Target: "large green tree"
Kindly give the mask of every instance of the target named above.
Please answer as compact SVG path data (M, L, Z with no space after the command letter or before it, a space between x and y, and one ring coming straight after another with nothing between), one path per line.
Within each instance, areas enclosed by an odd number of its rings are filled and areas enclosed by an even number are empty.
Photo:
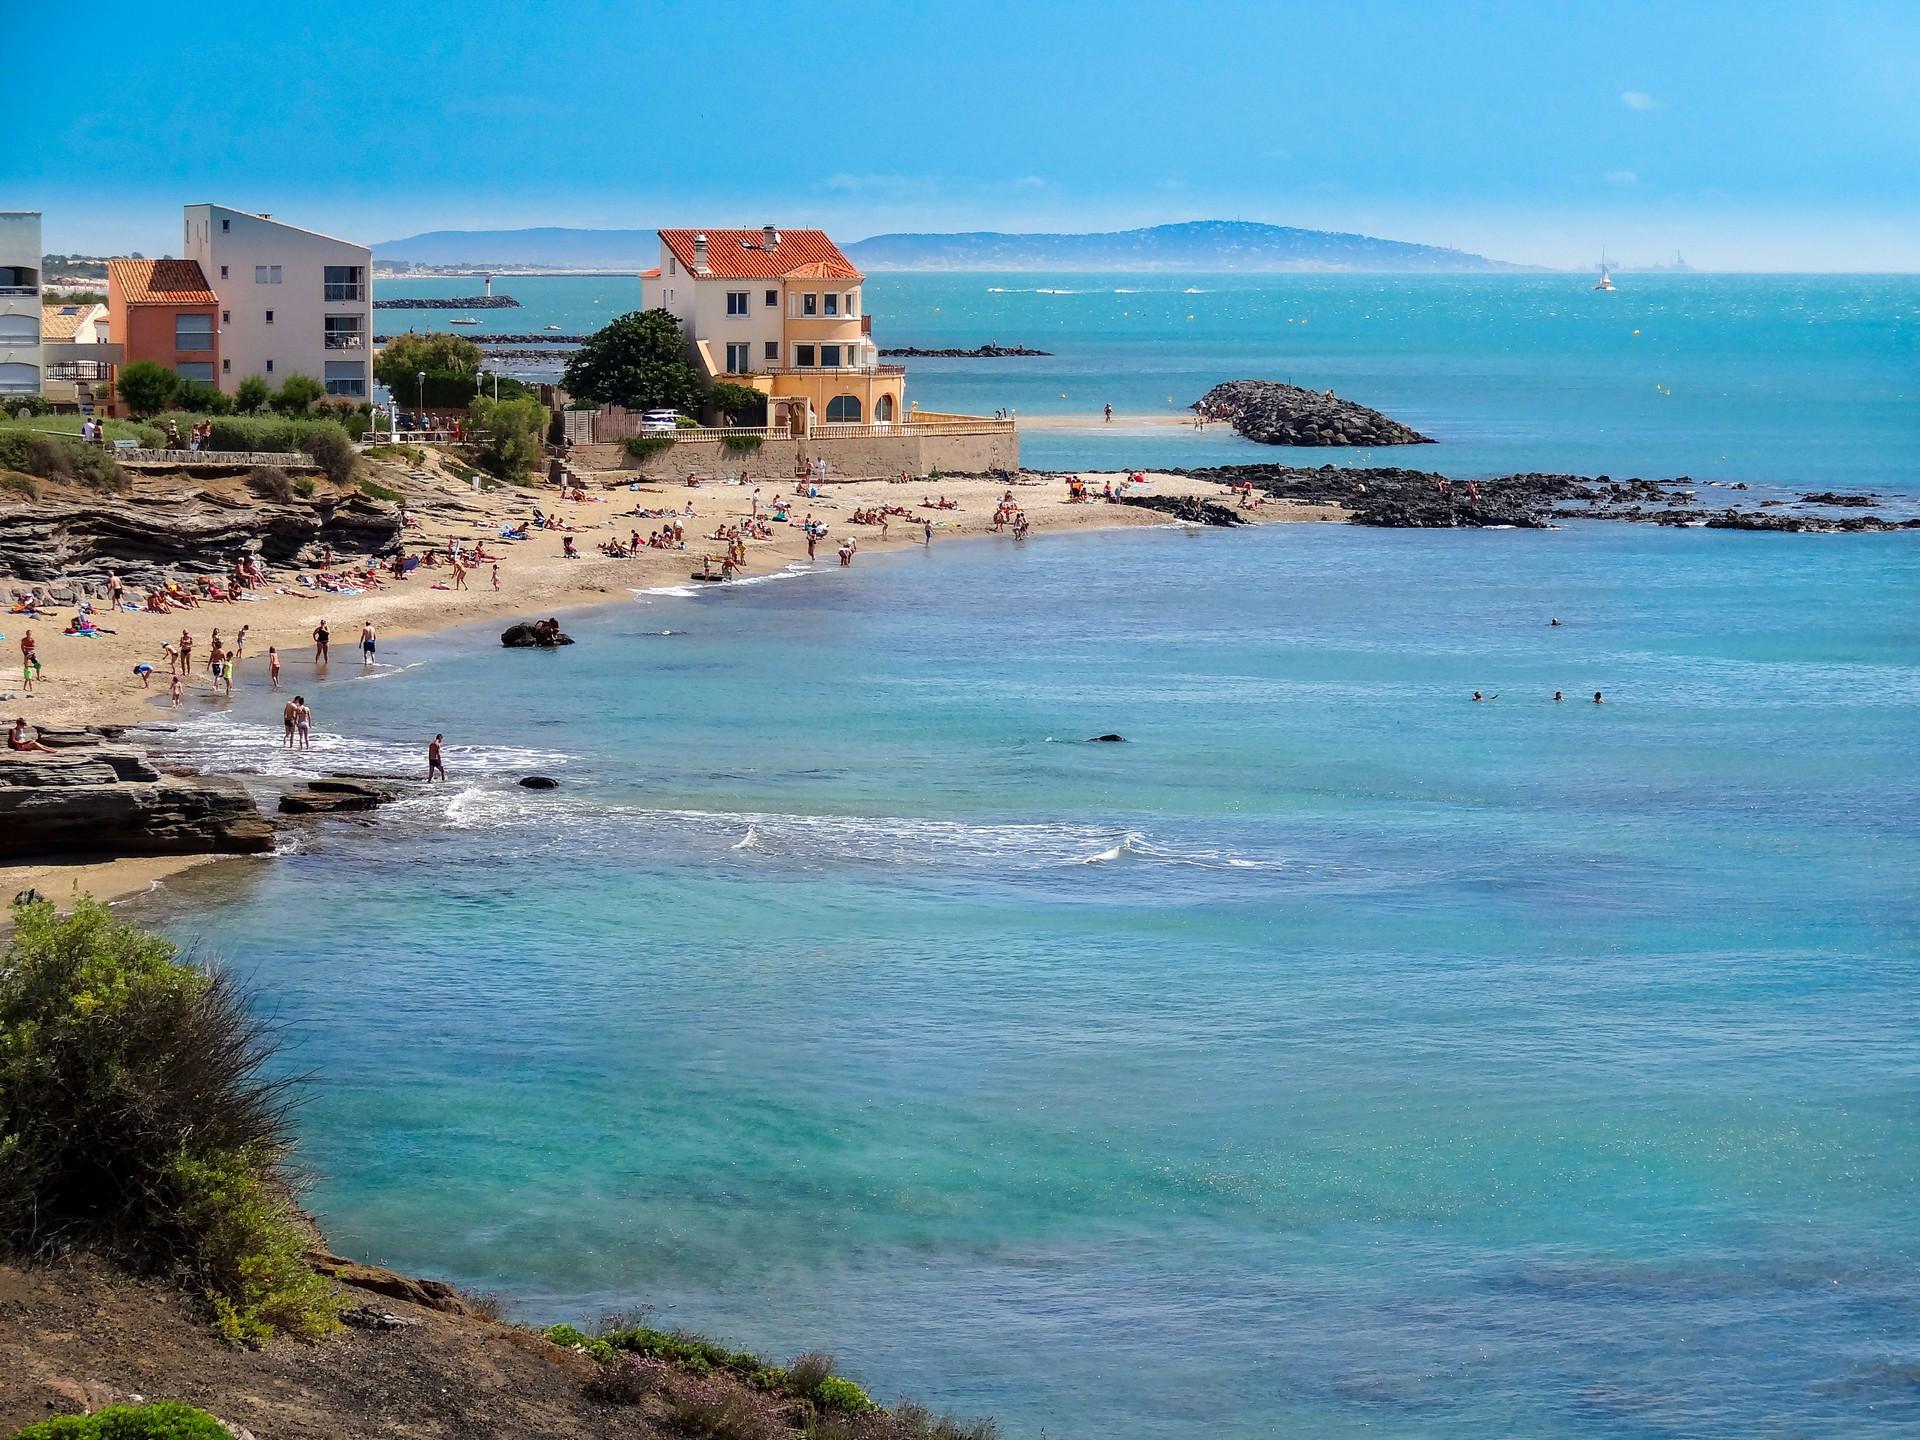
M574 397L634 409L669 408L690 413L701 403L701 379L688 357L686 341L673 314L661 308L625 314L588 338L566 364L563 385Z
M323 383L312 376L296 372L287 376L272 400L273 408L291 416L304 415L310 410L314 402L326 393Z
M448 374L472 376L482 365L482 353L476 343L462 336L446 333L407 333L393 337L384 344L374 362L374 377L397 395L412 395L416 376L423 371L431 375Z

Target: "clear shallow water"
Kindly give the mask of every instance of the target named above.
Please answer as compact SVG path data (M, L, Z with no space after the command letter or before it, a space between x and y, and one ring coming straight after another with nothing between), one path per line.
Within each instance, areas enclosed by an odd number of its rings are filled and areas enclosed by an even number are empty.
M1052 350L1052 358L909 361L909 396L927 410L1095 417L1107 402L1122 416L1175 415L1219 380L1266 377L1339 392L1409 422L1441 444L1376 452L1317 451L1314 463L1401 463L1467 476L1535 470L1720 479L1816 488L1920 490L1920 276L1625 276L1614 293L1593 293L1585 276L1174 275L873 275L864 288L879 344L959 349L990 342ZM1124 426L1118 432L1029 430L1022 438L1023 463L1044 470L1273 461L1280 453L1217 429L1208 433ZM523 300L523 310L476 312L474 332L589 331L637 301L636 279L502 277L495 288ZM381 295L459 294L476 280L383 283ZM443 315L386 311L380 324L439 328Z
M778 1354L822 1343L878 1391L1002 1416L1013 1436L1897 1434L1919 1425L1920 785L1911 762L1920 732L1920 551L1907 538L1746 536L1588 526L1552 533L1420 534L1303 526L970 543L692 599L661 597L576 620L564 654L502 653L489 635L385 647L407 670L367 682L289 672L347 758L391 765L445 729L457 784L366 829L330 827L278 862L202 872L150 904L174 931L250 968L317 1079L302 1125L326 1228L342 1250L504 1291L532 1319L630 1303ZM265 709L194 716L186 747L252 761ZM531 769L564 779L550 796L507 783Z

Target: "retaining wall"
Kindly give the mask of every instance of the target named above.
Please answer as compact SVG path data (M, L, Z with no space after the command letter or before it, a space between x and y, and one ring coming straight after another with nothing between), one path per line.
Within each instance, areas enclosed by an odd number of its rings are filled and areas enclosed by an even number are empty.
M578 470L629 471L652 477L683 477L690 471L704 477L726 474L750 478L783 480L794 477L800 466L817 456L825 459L831 478L866 478L898 475L902 470L919 479L935 471L972 473L1018 469L1018 435L1007 430L983 433L846 437L816 437L804 440L767 439L754 451L736 451L710 439L683 439L659 453L640 459L628 455L619 443L576 444L570 461Z

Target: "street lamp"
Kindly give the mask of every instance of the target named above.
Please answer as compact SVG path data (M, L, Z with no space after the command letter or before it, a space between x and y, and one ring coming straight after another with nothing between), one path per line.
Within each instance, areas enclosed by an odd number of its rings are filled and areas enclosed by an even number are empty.
M421 371L417 375L419 409L424 413L424 386L427 372Z

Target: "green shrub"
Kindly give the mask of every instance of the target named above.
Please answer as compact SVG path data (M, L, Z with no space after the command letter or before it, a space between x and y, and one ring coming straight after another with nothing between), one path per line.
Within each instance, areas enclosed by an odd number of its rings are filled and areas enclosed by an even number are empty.
M316 493L317 487L316 483L311 476L302 476L292 481L292 491L301 498L309 499Z
M31 500L39 498L40 490L37 480L30 475L15 471L0 472L0 490Z
M189 1405L170 1402L130 1406L109 1406L89 1415L69 1415L38 1422L14 1433L10 1440L231 1440L231 1434L213 1415Z
M477 438L474 452L482 468L501 479L523 481L530 476L541 457L547 412L537 400L525 395L497 400L485 397L474 400L469 413Z
M313 423L300 438L300 448L315 461L335 484L346 484L352 480L358 463L357 453L347 431L338 421L322 420Z
M809 1396L823 1409L844 1411L850 1413L864 1413L878 1408L860 1385L846 1378L829 1374Z
M43 397L36 394L21 394L7 397L0 405L6 415L16 417L37 418L53 413L53 405Z
M400 491L374 481L364 478L358 481L358 488L365 495L371 498L397 504L403 501L404 497Z
M126 477L118 464L104 451L61 434L46 434L10 427L0 429L0 467L20 471L43 479L82 484L105 491L116 492L126 488Z
M165 409L172 404L181 380L175 371L155 362L142 360L128 363L118 369L115 381L118 396L136 416L146 416Z
M210 383L182 378L177 385L171 402L177 409L207 415L223 415L231 413L234 407L233 399Z
M286 376L270 403L274 409L290 416L304 416L326 392L324 384L314 377L299 373L293 373Z
M236 384L233 396L234 408L240 414L254 414L265 408L272 394L271 386L264 376L256 374L244 377Z
M616 1349L605 1340L589 1336L572 1325L563 1323L549 1327L541 1333L549 1340L566 1348L579 1349L602 1363L611 1363L616 1357Z
M622 441L624 451L633 458L643 460L666 451L677 443L677 436L660 433L653 433L627 437Z
M759 451L763 444L763 437L755 434L724 434L721 438L721 445L728 451L738 453L751 453Z
M261 1340L278 1329L310 1338L337 1329L339 1305L327 1283L303 1265L304 1239L285 1191L283 1164L290 1145L290 1080L267 1076L272 1041L228 977L183 963L171 943L121 921L89 897L63 918L47 900L15 905L12 936L0 959L0 1249L29 1255L76 1239L123 1258L172 1269L203 1288L224 1334L237 1342Z

